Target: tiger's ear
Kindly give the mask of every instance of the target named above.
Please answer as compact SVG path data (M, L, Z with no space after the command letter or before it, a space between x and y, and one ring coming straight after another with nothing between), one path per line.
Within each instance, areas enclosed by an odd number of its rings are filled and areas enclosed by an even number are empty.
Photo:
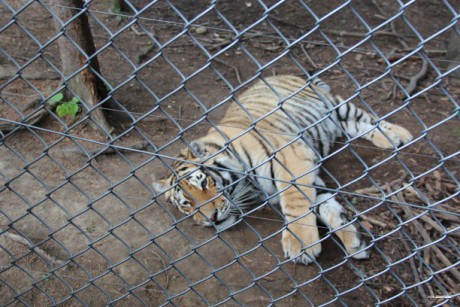
M197 153L199 157L203 157L207 155L207 151L204 144L200 141L192 141L190 144L189 151L192 156L197 157Z
M155 181L155 179L152 183L153 189L159 194L160 194L166 191L169 187L167 183L167 179L163 179Z

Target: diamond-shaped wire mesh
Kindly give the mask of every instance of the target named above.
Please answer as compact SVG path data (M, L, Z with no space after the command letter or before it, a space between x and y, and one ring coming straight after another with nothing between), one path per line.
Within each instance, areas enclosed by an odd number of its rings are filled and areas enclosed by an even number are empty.
M460 144L459 71L459 2L446 0L380 1L312 1L298 0L194 1L0 0L0 303L33 305L70 304L95 305L122 304L149 305L372 305L458 305L460 301L460 215L459 152ZM245 168L227 188L247 179L261 198L231 229L195 226L194 215L183 215L151 183L172 173L180 149L193 147L191 142L214 128L223 136L233 126L218 126L228 108L239 108L250 114L238 97L258 81L277 75L296 75L310 82L318 76L343 98L340 106L331 106L327 117L352 103L376 118L374 131L382 131L385 120L406 127L414 137L409 143L389 149L378 148L350 133L334 141L331 152L314 149L321 156L314 167L326 184L315 184L318 196L323 192L346 208L347 223L339 228L318 224L322 252L308 265L297 264L283 254L281 239L295 223L276 202L285 192L303 190L298 177L291 165L278 166L294 177L284 190L267 193L262 190L258 170L280 163L285 149L305 141L300 134L284 145L271 144L256 118L238 137L227 138L225 146ZM248 133L267 145L267 156L258 164L246 164L232 146ZM355 260L336 234L353 223L366 244L370 259ZM278 106L263 116L276 119L280 112L295 124L297 116L286 111L281 98ZM80 91L74 86L82 76L98 86ZM326 119L314 120L308 129L318 129ZM305 192L303 202L319 207ZM199 207L194 214L209 220ZM69 111L72 106L79 106L75 117ZM86 97L96 90L98 101ZM108 125L98 120L102 110ZM75 58L63 56L72 49ZM64 61L74 66L64 70ZM282 182L275 174L270 181Z

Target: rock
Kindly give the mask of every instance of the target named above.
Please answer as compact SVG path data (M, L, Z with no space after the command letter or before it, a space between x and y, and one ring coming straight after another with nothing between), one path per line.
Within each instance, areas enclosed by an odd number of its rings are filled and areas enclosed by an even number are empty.
M202 26L198 27L195 29L195 31L198 35L199 34L205 34L207 32L207 28Z

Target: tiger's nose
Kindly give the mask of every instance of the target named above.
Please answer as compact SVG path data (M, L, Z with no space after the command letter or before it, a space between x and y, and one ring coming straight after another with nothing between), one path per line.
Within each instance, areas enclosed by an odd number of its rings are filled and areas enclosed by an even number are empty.
M206 191L207 189L207 183L206 179L205 179L201 181L201 187L203 191Z
M217 208L211 216L211 218L210 218L212 222L216 222L217 220L218 215L218 211Z

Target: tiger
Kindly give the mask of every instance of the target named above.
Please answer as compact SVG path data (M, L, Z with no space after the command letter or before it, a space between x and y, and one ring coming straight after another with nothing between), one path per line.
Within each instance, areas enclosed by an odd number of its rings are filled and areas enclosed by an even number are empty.
M370 254L370 247L362 238L357 228L348 218L345 209L326 186L319 173L320 165L329 154L337 137L362 138L371 142L379 148L390 149L406 144L413 139L411 133L401 126L378 119L368 112L333 94L330 86L317 77L309 81L292 74L260 78L233 101L218 124L210 129L206 135L193 141L179 152L171 166L171 173L163 179L153 181L154 191L162 194L184 214L192 216L196 224L208 227L214 226L217 231L223 231L239 223L250 211L267 204L280 206L285 222L281 235L281 243L285 258L306 265L314 261L322 251L317 220L324 224L340 239L349 257L356 259L368 259Z

